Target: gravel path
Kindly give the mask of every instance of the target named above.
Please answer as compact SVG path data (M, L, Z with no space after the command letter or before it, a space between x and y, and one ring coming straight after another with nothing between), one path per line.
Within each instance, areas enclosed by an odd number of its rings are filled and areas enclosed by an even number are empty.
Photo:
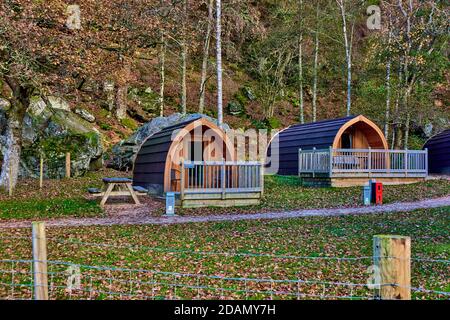
M157 217L149 215L145 205L135 210L136 214L128 215L115 214L111 216L103 218L68 218L49 220L46 221L47 226L52 227L104 226L119 225L139 225L152 224L159 225L176 224L196 222L208 222L231 221L247 220L268 219L280 219L319 216L337 216L353 214L354 215L365 215L377 213L387 213L403 211L412 211L418 209L435 208L439 207L450 206L450 195L442 198L423 200L415 202L408 202L388 204L379 206L348 208L320 209L302 210L279 212L273 212L250 214L221 215L199 216ZM0 223L0 228L27 228L31 226L31 221L12 221ZM120 211L120 206L114 206L115 210Z

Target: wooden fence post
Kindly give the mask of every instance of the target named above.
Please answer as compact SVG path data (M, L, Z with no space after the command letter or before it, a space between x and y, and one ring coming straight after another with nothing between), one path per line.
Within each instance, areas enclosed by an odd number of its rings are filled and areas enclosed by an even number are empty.
M39 186L41 190L43 186L43 172L44 160L42 155L41 154L40 161L40 169Z
M375 298L379 299L394 300L411 300L411 266L410 262L411 252L411 241L410 237L391 235L375 235L373 239L373 255L375 272L379 272L380 283L375 289Z
M66 153L66 162L65 160L66 164L65 163L66 170L65 170L66 172L66 178L70 178L71 176L71 155L68 151L68 153Z
M45 222L32 222L32 240L33 262L34 290L34 296L35 300L48 300L48 287L47 264L47 249L45 229Z

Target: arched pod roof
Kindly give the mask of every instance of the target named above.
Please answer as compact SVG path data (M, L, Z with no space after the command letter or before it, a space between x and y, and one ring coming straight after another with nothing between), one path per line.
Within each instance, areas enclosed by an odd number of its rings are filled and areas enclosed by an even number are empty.
M222 129L210 121L202 117L198 117L166 128L148 138L142 145L136 157L133 172L133 185L140 186L150 189L153 193L161 193L168 190L168 185L170 182L170 172L173 159L177 150L177 146L181 143L185 135L198 127L204 127L212 130L222 137L226 147L226 158L230 158L234 155L233 150L233 146L226 136Z
M428 149L428 158L429 172L432 173L446 174L450 174L450 128L430 138L423 147Z
M359 115L304 124L293 125L281 131L272 141L268 149L268 156L279 161L278 173L282 175L298 175L298 153L299 149L305 150L318 149L327 149L331 147L335 149L339 148L341 136L345 131L351 127L357 127L363 132L370 146L374 148L383 149L388 149L388 145L384 135L377 125L362 115ZM278 149L275 145L272 149L273 142L276 138L278 143Z

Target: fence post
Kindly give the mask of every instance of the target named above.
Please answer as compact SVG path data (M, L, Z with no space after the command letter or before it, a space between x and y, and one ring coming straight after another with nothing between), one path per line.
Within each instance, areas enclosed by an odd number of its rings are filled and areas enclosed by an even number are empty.
M222 175L221 184L222 192L222 196L221 197L223 201L226 197L225 195L226 191L225 186L226 188L226 173L225 160L226 159L222 158L221 175Z
M66 162L65 160L66 164L65 163L66 170L66 178L70 178L71 174L71 155L68 151L68 153L66 153Z
M42 189L43 185L43 172L44 160L42 154L40 157L40 168L39 185L40 189Z
M425 171L427 177L428 175L428 148L425 148Z
M410 237L394 235L375 235L373 239L373 256L375 269L379 274L380 283L375 289L375 299L398 300L411 300L410 280L411 276L411 241Z
M34 296L35 300L48 300L48 289L47 266L47 247L45 229L45 222L32 222L32 240L33 262L34 291Z
M372 170L372 155L371 148L369 145L368 150L368 177L371 178L372 174L371 176Z
M182 203L184 199L185 185L185 169L184 158L181 158L181 165L180 176L181 174L180 181L180 199Z

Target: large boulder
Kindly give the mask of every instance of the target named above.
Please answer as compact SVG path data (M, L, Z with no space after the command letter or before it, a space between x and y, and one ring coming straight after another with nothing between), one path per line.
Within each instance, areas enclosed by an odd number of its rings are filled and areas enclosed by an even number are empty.
M23 145L20 169L19 174L22 177L39 177L39 165L41 154L45 159L44 172L46 178L55 178L64 177L65 173L65 156L67 152L71 152L71 170L72 176L80 176L102 161L103 150L101 137L99 132L89 123L65 108L54 108L46 106L38 97L32 101L24 120L23 135ZM0 111L0 133L4 132L5 120L5 116ZM4 140L0 136L0 147L3 153L5 147ZM67 105L63 100L58 100L58 107Z
M209 120L212 122L217 124L217 120L205 115L196 113L194 114L188 114L184 115L179 113L175 113L167 117L158 117L153 119L139 128L138 130L127 139L120 142L112 147L112 160L110 166L116 169L121 170L132 169L134 160L142 144L151 136L167 127L175 125L179 123L184 122L201 117ZM230 129L228 125L224 124L223 126L225 130Z

